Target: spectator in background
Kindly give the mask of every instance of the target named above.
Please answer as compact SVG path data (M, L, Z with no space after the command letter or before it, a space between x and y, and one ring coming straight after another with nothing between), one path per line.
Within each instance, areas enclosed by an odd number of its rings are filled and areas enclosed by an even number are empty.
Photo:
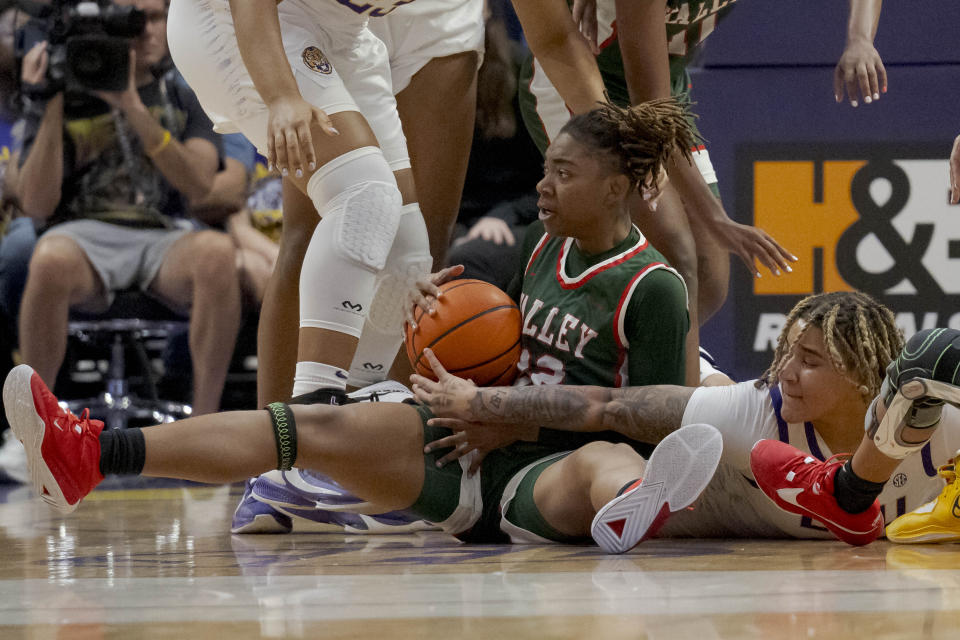
M22 15L16 9L9 8L0 12L0 127L10 126L10 143L0 158L0 327L4 331L3 348L7 348L8 341L13 342L15 319L26 276L26 264L35 242L35 234L31 221L17 217L18 203L16 192L19 158L24 124L19 112L17 69L14 53L14 33L23 23Z
M16 122L11 130L10 156L3 172L0 200L3 212L4 225L0 237L0 313L4 321L4 329L8 330L11 342L15 344L16 326L18 312L26 281L28 264L36 242L36 232L33 220L21 214L18 195L19 168L25 123L22 119Z
M238 251L238 264L245 293L251 298L257 307L261 305L270 277L279 257L279 243L282 226L282 185L280 177L274 173L269 173L264 165L258 164L255 170L249 196L244 207L232 215L227 222L227 229L233 239Z
M125 91L88 95L79 105L66 108L63 92L34 107L27 128L18 190L24 213L45 227L32 257L20 315L20 341L23 360L33 366L46 381L53 383L64 358L69 310L106 311L116 291L136 286L175 310L190 313L190 349L193 362L194 412L205 413L217 410L240 322L240 287L235 268L236 254L229 236L217 231L196 231L178 222L192 203L201 202L210 192L218 166L218 139L192 92L169 73L157 79L151 70L167 58L165 1L137 0L133 4L147 13L147 26L132 46L130 83ZM45 43L38 43L24 58L23 81L36 84L44 79L48 62Z
M192 207L191 212L199 220L227 232L233 240L237 254L236 264L246 307L259 309L270 277L277 260L282 201L280 178L277 172L268 172L263 162L258 163L256 147L240 133L222 135L224 146L224 166L216 175L211 191L203 200ZM272 210L273 226L277 233L274 237L269 237L260 231L258 209L262 205Z
M279 242L282 225L282 189L280 173L268 171L264 158L259 158L255 147L242 133L222 135L224 146L224 166L216 175L210 194L191 209L193 215L201 221L226 231L232 237L237 253L237 266L246 307L259 309L279 253Z

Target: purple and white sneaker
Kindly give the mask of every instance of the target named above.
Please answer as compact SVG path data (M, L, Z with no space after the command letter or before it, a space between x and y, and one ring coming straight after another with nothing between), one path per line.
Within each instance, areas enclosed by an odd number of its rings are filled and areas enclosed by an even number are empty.
M284 515L318 524L328 524L342 526L348 533L406 533L433 529L437 527L403 511L397 511L374 515L360 514L355 512L373 506L353 496L341 487L321 474L306 470L293 469L289 471L270 471L258 477L251 485L251 498L258 501Z
M253 486L252 492L256 499L276 507L300 509L322 509L332 511L347 511L354 512L368 509L373 505L354 496L324 475L316 472L294 468L288 471L271 471L259 476Z
M243 496L234 513L231 528L231 533L238 534L266 534L289 533L292 529L292 522L291 517L278 511L271 506L256 499L252 494L252 488L256 481L254 477L246 482Z
M305 521L315 524L340 526L346 533L359 534L401 534L438 529L434 525L419 519L405 511L397 511L374 515L357 514L343 511L333 511L321 509L300 509L277 507L277 511L289 516L294 524L299 529L299 523Z

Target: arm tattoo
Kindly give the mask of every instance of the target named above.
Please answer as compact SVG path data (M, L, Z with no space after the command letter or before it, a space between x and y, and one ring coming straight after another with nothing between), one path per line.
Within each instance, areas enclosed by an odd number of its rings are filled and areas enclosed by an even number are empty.
M619 389L581 386L535 386L480 389L470 402L471 419L479 421L535 425L573 431L614 430L638 441L655 443L680 427L683 414L694 388L677 386L660 385Z
M502 422L547 426L555 426L559 422L580 423L584 421L590 402L582 390L591 389L587 387L527 386L523 387L499 387L480 390L470 402L470 410L477 421Z
M635 440L656 444L670 433L680 428L684 412L690 397L695 389L690 387L659 385L613 390L613 399L604 406L602 418L605 428L615 430Z

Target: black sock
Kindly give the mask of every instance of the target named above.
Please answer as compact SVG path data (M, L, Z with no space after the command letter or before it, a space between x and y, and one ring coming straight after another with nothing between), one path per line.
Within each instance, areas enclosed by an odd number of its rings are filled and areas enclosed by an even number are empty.
M313 391L293 397L286 401L286 404L315 404L342 405L350 403L350 401L345 390L327 387L322 387Z
M145 462L145 443L141 428L130 428L128 429L117 429L103 430L99 437L101 449L100 464L100 471L102 475L114 474L129 475L137 475L141 473Z
M852 514L860 513L868 509L877 497L881 493L885 483L878 483L865 480L856 475L852 469L851 460L847 461L837 472L834 481L834 496L841 508L845 511Z

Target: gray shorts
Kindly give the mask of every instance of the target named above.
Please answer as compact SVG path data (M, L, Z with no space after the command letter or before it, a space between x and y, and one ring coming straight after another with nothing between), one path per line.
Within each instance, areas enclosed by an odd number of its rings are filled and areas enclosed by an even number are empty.
M175 242L192 231L185 229L140 229L94 220L77 220L54 225L43 236L64 236L76 242L85 254L104 285L108 304L112 303L116 292L136 286L143 291L147 291L157 274L169 250Z

